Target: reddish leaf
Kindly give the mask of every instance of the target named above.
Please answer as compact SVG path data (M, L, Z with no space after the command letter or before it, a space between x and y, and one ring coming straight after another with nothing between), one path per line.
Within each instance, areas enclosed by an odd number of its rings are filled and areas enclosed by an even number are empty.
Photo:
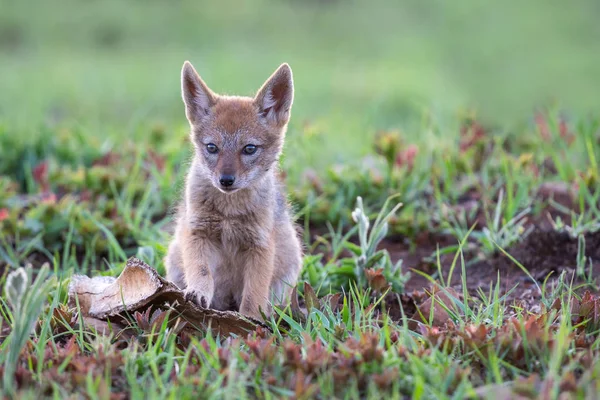
M287 338L283 344L283 348L285 357L284 365L288 365L297 369L302 367L302 360L301 349L299 345L293 342Z
M228 366L229 362L229 359L231 355L229 348L227 348L221 347L217 349L218 356L221 368L224 369Z
M576 137L569 129L566 123L567 122L562 119L559 123L559 133L561 137L567 144L569 146L573 143Z
M306 372L309 373L315 372L321 368L325 368L327 365L330 358L330 355L326 348L325 349L321 341L317 339L316 341L311 341L306 350L305 367L304 367Z
M485 138L486 132L482 125L475 121L470 121L461 127L460 151L464 152L475 145L480 142Z
M49 191L48 172L48 161L43 161L33 168L32 174L35 182L38 184L43 192Z
M383 275L383 270L381 269L376 270L371 268L365 270L365 274L367 279L368 285L376 292L382 293L390 287L388 283Z
M376 385L381 389L386 389L390 387L394 382L398 381L399 377L399 371L397 367L392 368L388 368L384 370L381 374L374 374L372 378Z
M600 298L592 296L592 294L587 290L582 299L579 308L579 316L589 321L595 325L600 321Z
M327 303L328 303L330 308L333 312L337 310L339 305L339 301L341 297L341 293L334 293L336 294L332 294L326 295L323 299L323 306Z
M150 160L155 166L158 171L161 172L164 170L165 164L165 157L160 155L154 151L153 150L149 150L148 152L148 156Z
M109 166L116 163L121 159L120 155L112 151L110 151L107 153L99 159L93 162L92 166Z
M306 307L308 312L311 313L310 312L313 307L317 309L321 308L320 302L313 289L308 282L305 282L304 287L304 292Z
M9 218L9 213L7 208L1 208L0 211L0 222L4 220Z
M540 134L543 140L547 142L551 141L551 137L549 127L544 117L541 113L537 113L535 117L535 122L538 128Z
M419 151L419 147L415 144L411 144L405 149L397 153L395 160L395 164L400 167L406 166L409 171L413 169L415 159Z
M291 308L292 316L295 320L300 321L302 322L306 320L306 316L303 312L299 305L298 298L297 287L295 286L292 291L291 296Z
M427 323L431 322L435 326L442 326L445 322L449 320L450 316L447 310L457 312L453 298L460 299L460 295L453 289L449 287L443 290L435 286L430 294L430 298L420 305L412 318L413 320L420 321ZM433 313L433 320L429 321L432 311ZM414 328L414 324L412 324L413 330Z

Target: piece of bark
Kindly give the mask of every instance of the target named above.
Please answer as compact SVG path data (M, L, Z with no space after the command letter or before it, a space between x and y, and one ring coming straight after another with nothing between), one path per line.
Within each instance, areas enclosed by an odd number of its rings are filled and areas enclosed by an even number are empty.
M172 283L165 280L152 268L142 261L136 258L130 258L127 262L125 268L119 277L96 277L92 278L81 275L74 275L69 286L69 305L75 308L78 302L83 317L99 320L117 320L137 311L142 312L149 308L172 309L172 315L183 318L188 324L196 329L204 332L210 329L213 334L228 336L232 334L239 336L244 336L260 327L269 329L262 323L236 312L200 308L193 303L185 300L184 293Z

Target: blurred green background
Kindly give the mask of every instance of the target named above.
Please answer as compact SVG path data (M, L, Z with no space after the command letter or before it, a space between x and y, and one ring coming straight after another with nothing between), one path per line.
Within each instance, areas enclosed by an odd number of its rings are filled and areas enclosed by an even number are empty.
M179 92L179 72L184 60L189 59L212 89L220 93L251 95L281 62L289 62L295 74L296 97L286 151L286 163L317 167L352 159L371 150L371 136L379 130L400 129L409 141L422 141L422 118L436 118L442 126L466 110L475 110L482 119L508 127L516 121L527 121L535 107L557 101L567 110L581 116L600 107L597 82L600 75L600 4L596 1L438 1L258 0L254 1L74 0L56 1L32 0L24 1L0 0L0 124L5 127L0 133L32 138L52 132L47 128L68 127L117 143L122 140L144 140L149 128L162 125L177 141L185 137L186 124Z

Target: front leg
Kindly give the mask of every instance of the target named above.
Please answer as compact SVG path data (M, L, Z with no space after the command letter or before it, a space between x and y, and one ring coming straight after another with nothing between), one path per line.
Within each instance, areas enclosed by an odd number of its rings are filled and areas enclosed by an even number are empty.
M218 256L218 253L210 241L200 232L184 228L181 234L181 245L184 276L186 283L186 299L192 300L201 307L205 308L209 308L214 294L214 280L211 274L210 266Z
M244 283L240 308L241 313L257 319L261 319L260 309L266 314L270 314L269 306L268 302L270 286L273 274L274 266L274 252L271 245L267 248L255 248L247 250L246 255L246 261L244 267Z

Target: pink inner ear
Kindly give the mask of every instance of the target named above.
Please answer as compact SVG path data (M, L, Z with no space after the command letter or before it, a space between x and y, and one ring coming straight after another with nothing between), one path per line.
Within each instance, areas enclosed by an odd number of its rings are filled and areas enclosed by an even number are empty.
M285 119L285 113L288 111L290 102L290 87L288 82L284 79L280 77L279 81L275 81L267 90L262 100L262 107L261 116L269 119L275 121L282 119Z
M198 88L196 84L188 77L186 80L186 88L188 93L192 98L196 98L198 95Z
M267 113L270 110L277 105L278 101L276 97L273 94L272 90L268 90L264 97L262 101L262 105L263 113Z
M274 105L278 111L283 106L288 102L287 98L289 95L289 86L287 82L283 81L284 82L276 82L271 91L271 96L274 100Z
M210 96L210 94L206 92L201 82L196 81L195 77L187 75L184 80L186 95L186 102L191 109L197 114L196 116L202 117L208 114L213 101Z

